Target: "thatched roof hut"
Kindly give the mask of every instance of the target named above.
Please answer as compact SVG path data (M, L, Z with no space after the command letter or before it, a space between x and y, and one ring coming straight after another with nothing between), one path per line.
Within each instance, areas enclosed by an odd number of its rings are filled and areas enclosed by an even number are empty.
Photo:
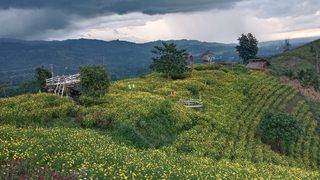
M272 65L265 59L250 59L250 61L246 66L246 68L256 69L259 68L264 68L266 66Z

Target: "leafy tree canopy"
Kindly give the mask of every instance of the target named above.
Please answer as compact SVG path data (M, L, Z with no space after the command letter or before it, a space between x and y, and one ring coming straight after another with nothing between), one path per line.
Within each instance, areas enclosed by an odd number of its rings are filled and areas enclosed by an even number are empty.
M98 97L105 94L109 91L110 82L108 78L108 74L106 70L104 69L105 65L101 66L97 65L90 65L86 66L79 66L80 75L81 83L80 82L79 86L81 89L81 93L86 96L93 97L93 104L95 100L95 97Z
M290 42L290 38L287 37L282 44L281 44L284 50L285 51L291 50L290 49L291 43Z
M150 52L160 56L161 57L152 57L154 63L149 66L149 67L154 70L158 72L165 73L169 79L172 79L172 74L181 74L184 72L189 70L186 66L187 62L185 61L189 58L187 58L187 53L185 53L186 49L178 50L177 51L176 44L172 43L168 45L164 41L163 43L164 49L163 47L155 46L156 50Z
M38 92L39 88L38 83L36 79L32 79L34 80L29 80L20 84L15 90L15 94L17 95L29 93L33 93L33 94Z
M287 145L289 145L298 140L300 136L302 133L302 129L299 124L299 119L295 117L291 114L283 113L277 113L267 112L259 127L263 134L267 139L269 141L272 143L277 143L278 148L279 146L281 141Z
M0 89L8 87L8 85L9 84L5 83L1 85L0 88Z
M240 58L242 58L244 63L247 63L249 59L257 58L256 57L256 56L258 52L258 46L257 48L258 40L250 33L249 33L246 35L242 34L237 40L239 41L239 45L238 45L235 47L238 52Z
M4 95L4 97L6 97L5 88L9 86L7 85L9 84L5 83L0 86L0 90L3 89Z
M37 67L35 70L35 76L34 76L37 81L38 85L39 85L39 89L43 92L47 90L44 88L46 85L46 79L51 77L52 76L50 72L51 71L45 70L43 66L41 67Z

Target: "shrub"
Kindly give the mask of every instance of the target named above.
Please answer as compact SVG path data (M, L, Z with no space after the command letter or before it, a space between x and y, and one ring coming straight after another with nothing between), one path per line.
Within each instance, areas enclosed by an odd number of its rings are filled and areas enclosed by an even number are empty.
M145 79L147 77L145 76L147 75L143 74L139 76L141 79Z
M187 77L185 73L177 74L178 73L173 73L172 76L173 81L174 80L179 79L183 79Z
M77 99L79 100L77 101L80 105L89 106L93 105L93 99L85 96L81 96Z
M227 73L231 70L229 69L225 68L221 68L220 70L226 73Z
M197 94L198 96L199 92L198 87L194 86L187 86L187 88L191 93L191 94L196 96Z
M285 143L286 145L290 145L298 140L300 136L302 133L302 129L299 124L299 119L295 117L291 114L285 113L279 113L267 112L259 127L267 141L271 143L272 143L278 150L281 144L281 143Z
M291 80L294 78L294 73L292 69L287 70L284 74L285 74L285 76L289 77L290 81Z
M195 64L195 70L217 70L221 67L222 67L221 65L217 64Z

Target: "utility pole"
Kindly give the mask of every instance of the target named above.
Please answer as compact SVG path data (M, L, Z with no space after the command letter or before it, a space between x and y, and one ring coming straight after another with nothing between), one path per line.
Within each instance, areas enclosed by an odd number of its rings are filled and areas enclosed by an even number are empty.
M52 82L54 85L54 79L53 68L53 64L49 64L51 65L52 77Z

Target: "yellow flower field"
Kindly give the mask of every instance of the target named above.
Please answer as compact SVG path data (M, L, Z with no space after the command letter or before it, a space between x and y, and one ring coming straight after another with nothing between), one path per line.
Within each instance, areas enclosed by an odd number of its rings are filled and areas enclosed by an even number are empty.
M88 177L95 179L213 179L319 179L319 138L314 132L317 124L309 119L307 115L307 107L301 101L294 111L294 115L300 117L307 133L287 151L282 153L275 153L270 146L263 142L257 129L265 111L279 109L293 98L296 92L293 88L270 76L250 70L246 70L242 65L235 66L233 72L231 68L223 68L219 70L218 66L196 64L196 70L186 74L187 78L178 80L168 80L160 74L151 74L143 78L118 81L110 86L110 92L96 100L94 106L90 97L81 97L78 105L74 105L70 98L61 97L45 94L24 95L12 98L0 99L0 161L5 161L1 167L1 172L6 173L5 168L11 159L27 158L35 161L35 165L49 169L55 169L61 174L68 172L76 173L69 178L80 178L79 173L85 168ZM200 92L204 107L202 113L197 109L189 109L178 100L186 98L200 99L198 92ZM41 126L69 117L82 125L75 128L53 127ZM59 176L48 173L43 178L53 178ZM128 85L135 84L135 88L129 89ZM176 91L174 97L170 91Z

